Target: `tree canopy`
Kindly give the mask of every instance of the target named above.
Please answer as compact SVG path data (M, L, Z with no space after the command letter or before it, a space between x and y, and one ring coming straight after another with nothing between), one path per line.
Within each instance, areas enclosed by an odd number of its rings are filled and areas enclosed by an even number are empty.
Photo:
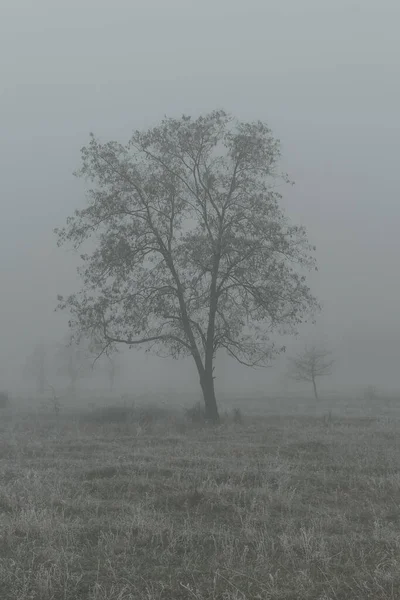
M192 356L195 362L204 396L206 413L211 420L219 419L214 390L214 360L218 350L223 350L242 364L256 367L268 364L284 348L272 342L272 333L294 333L300 323L314 313L318 305L306 282L305 271L315 268L314 249L308 242L305 228L290 224L280 206L281 197L276 188L276 179L289 180L279 173L280 145L264 122L239 122L222 110L194 119L185 115L181 119L165 118L160 125L145 132L135 131L126 146L114 141L102 143L92 134L88 145L82 149L82 166L77 175L91 181L87 206L75 212L64 228L57 230L59 244L70 243L77 249L89 238L95 239L95 250L81 255L82 264L79 270L83 283L81 291L66 298L59 297L60 306L71 313L71 327L102 344L106 350L122 342L130 347L144 345L162 356Z

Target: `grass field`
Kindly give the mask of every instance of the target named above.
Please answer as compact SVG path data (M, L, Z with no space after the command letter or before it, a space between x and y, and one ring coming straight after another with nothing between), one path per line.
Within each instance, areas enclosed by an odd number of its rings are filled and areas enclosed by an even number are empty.
M226 600L308 599L331 600L400 599L400 466L399 419L396 406L390 414L361 416L362 408L352 414L343 410L341 416L318 414L250 415L240 424L227 417L219 428L208 428L163 412L141 422L106 423L102 420L76 414L4 413L0 428L0 599L5 600L165 600L169 599Z

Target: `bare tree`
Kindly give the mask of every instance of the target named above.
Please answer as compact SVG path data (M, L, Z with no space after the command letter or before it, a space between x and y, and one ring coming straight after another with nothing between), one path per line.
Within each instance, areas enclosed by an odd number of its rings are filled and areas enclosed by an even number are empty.
M331 351L313 345L309 348L306 347L302 352L295 357L289 359L290 364L289 375L293 380L311 382L313 385L314 394L317 401L319 399L316 384L316 379L320 377L330 375L335 360L327 358L332 355Z
M77 249L90 238L95 238L97 246L93 253L80 255L84 264L78 270L83 281L82 292L59 300L59 308L70 311L72 328L91 338L101 339L104 349L123 343L129 346L145 345L162 356L191 356L196 364L208 419L214 421L219 419L214 387L214 367L217 350L223 350L244 365L265 366L284 349L271 342L271 333L290 333L319 306L306 284L304 271L315 268L313 247L308 243L305 228L290 225L279 205L281 197L274 184L278 176L288 183L287 176L276 173L280 149L269 128L261 122L245 123L236 121L221 110L193 120L187 116L177 119L164 119L159 126L144 132L135 132L126 146L112 141L102 145L92 134L89 145L82 149L82 167L78 174L90 180L94 186L88 191L88 205L68 219L66 227L56 231L59 245L69 241Z

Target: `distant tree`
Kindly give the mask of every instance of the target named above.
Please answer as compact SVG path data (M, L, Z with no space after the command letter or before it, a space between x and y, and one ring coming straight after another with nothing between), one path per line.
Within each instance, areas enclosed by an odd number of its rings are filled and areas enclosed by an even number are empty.
M57 345L55 356L56 363L58 363L57 373L68 378L69 382L68 391L72 397L76 397L77 385L79 379L86 376L91 373L94 359L93 355L88 344L83 342L82 340L76 341L72 338L66 338L63 342Z
M166 118L160 125L145 132L135 132L126 146L113 141L102 144L92 135L89 145L82 149L83 165L78 174L92 181L94 186L88 193L88 206L70 216L64 229L56 230L59 245L69 241L76 249L93 236L97 245L92 253L80 255L84 265L78 270L83 280L82 292L65 298L59 296L59 308L70 311L72 330L101 339L104 348L126 343L129 347L144 345L162 356L191 356L195 362L203 395L207 420L216 422L219 418L214 386L214 368L217 351L221 349L241 363L250 366L265 366L285 348L274 345L271 333L292 333L318 306L301 271L315 268L314 249L308 242L304 228L290 225L280 206L281 197L275 186L280 149L269 128L261 122L238 122L222 111L216 111L195 120L185 116L179 119Z
M41 395L45 393L47 384L46 367L48 349L44 343L38 343L28 357L27 357L23 373L24 377L34 379L36 384L36 392Z
M314 394L317 401L319 399L317 390L316 381L319 377L330 375L332 371L332 367L334 363L334 359L329 359L332 353L328 350L315 346L308 348L306 347L302 352L295 357L289 359L290 364L289 371L289 375L293 380L311 382L313 386Z

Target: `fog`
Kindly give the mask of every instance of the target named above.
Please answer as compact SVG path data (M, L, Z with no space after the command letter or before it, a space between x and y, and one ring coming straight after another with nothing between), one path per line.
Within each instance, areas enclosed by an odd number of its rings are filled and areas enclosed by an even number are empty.
M74 272L79 261L72 251L57 248L53 230L85 202L82 184L71 175L80 164L80 147L87 143L90 130L103 139L127 141L132 130L156 125L164 115L178 117L183 113L195 116L222 107L241 119L265 120L282 143L283 167L297 184L282 189L284 206L293 222L306 225L311 243L316 244L319 269L309 281L323 308L316 325L301 329L298 339L288 340L288 355L310 341L323 342L332 349L337 360L332 376L323 383L329 389L351 389L371 384L390 390L399 389L400 325L399 317L400 269L399 137L400 121L400 40L398 33L400 6L395 0L335 0L265 0L202 2L178 0L95 1L3 0L1 5L0 36L1 90L0 135L0 277L1 287L0 388L22 389L21 368L37 341L60 342L67 329L67 316L54 312L58 295L73 292L80 284ZM198 385L195 370L189 361L178 363L132 351L124 356L126 368L120 380L121 389L185 390ZM269 369L247 370L219 357L216 370L218 390L245 393L292 389L284 377L284 356Z

